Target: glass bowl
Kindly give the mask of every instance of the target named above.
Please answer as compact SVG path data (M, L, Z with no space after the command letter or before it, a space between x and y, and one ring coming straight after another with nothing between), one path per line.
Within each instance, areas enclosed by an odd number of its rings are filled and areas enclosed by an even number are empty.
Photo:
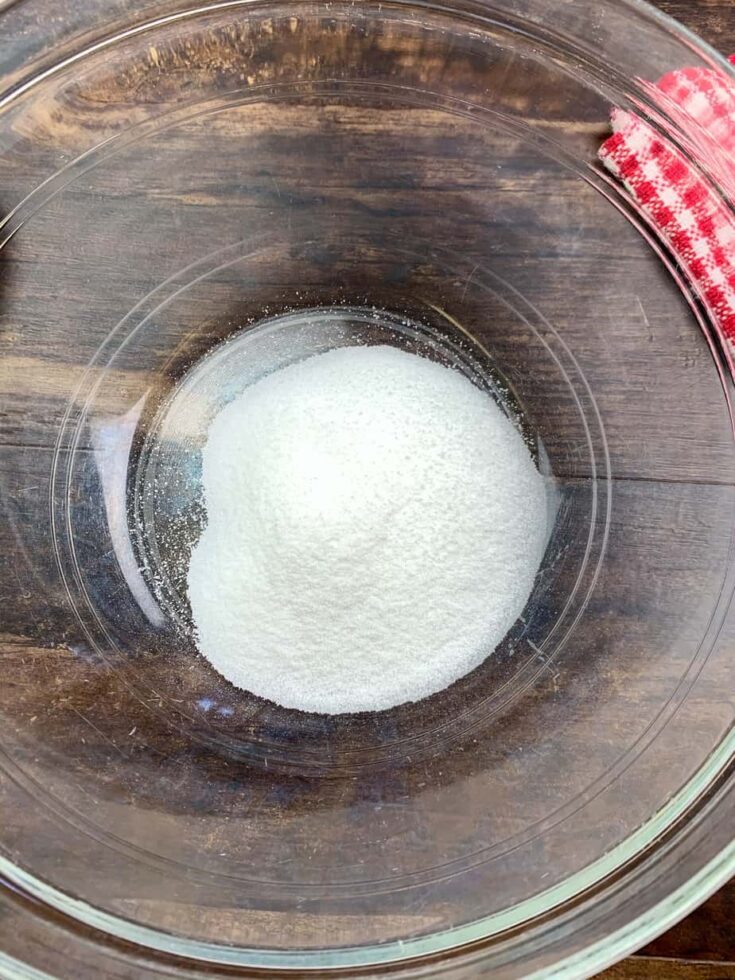
M713 322L633 203L595 161L612 106L636 110L695 158L696 146L652 99L644 80L689 64L729 70L705 45L643 3L519 0L315 2L90 0L64 11L39 0L0 6L0 463L3 619L0 750L0 968L78 978L126 975L195 977L350 968L352 975L587 976L639 945L712 891L733 869L733 532L735 513L732 382ZM527 609L498 650L469 676L426 700L378 713L329 716L291 711L230 687L195 651L183 577L201 513L199 470L204 432L214 411L267 371L339 345L387 343L454 366L485 388L524 429L548 488L551 539Z

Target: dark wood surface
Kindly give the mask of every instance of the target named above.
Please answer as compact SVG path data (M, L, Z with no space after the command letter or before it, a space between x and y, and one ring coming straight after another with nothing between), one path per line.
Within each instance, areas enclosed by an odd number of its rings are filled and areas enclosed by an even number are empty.
M703 978L707 980L735 978L735 884L723 890L689 918L641 952L604 974L610 980L635 980L639 978ZM125 713L119 717L119 735L102 735L94 706L87 708L91 701L90 691L85 692L81 714L74 699L66 689L54 693L59 705L59 723L78 720L81 737L107 739L100 747L100 759L105 753L113 759L118 770L124 771L135 750L134 737L140 737L138 724ZM697 0L693 2L672 0L659 5L723 51L735 50L735 3L731 0ZM688 527L687 482L679 490L676 483L693 479L694 468L689 472L686 453L681 456L680 470L671 473L655 455L647 454L645 461L647 478L662 481L661 500L670 501L671 513L679 516ZM48 412L41 417L33 434L37 444L43 446L53 420L52 414L56 403L54 385L57 381L62 394L69 381L69 365L62 361L58 374L48 370L44 375L48 388ZM633 481L641 478L635 458L625 456L625 442L613 434L613 448L617 470ZM8 414L4 419L7 453L19 452L15 429L21 414L22 404L16 415ZM578 272L579 289L588 288L591 296L597 287L595 275L599 254L589 258L589 274L586 278ZM34 646L29 639L20 654L24 666L29 662L33 670ZM125 364L118 382L127 388L135 382L135 373ZM35 391L33 376L28 373L29 364L16 362L18 372ZM641 443L656 442L641 421ZM616 396L615 391L602 391L601 397L612 404ZM712 469L718 465L717 440L712 440L713 452ZM134 243L131 234L130 268L135 268ZM638 534L650 533L654 542L658 529L653 527ZM679 401L683 385L671 387ZM18 487L18 495L35 488L30 485ZM21 280L23 270L21 262L16 269L16 279ZM389 187L386 193L386 207L392 204ZM706 414L706 406L700 406L700 423ZM140 286L131 280L131 292L137 292ZM557 269L565 256L554 256ZM48 651L44 651L44 670L49 661ZM631 375L635 374L637 364L630 362ZM90 308L88 315L93 322L96 311ZM675 415L677 406L672 398L671 413ZM330 192L338 202L339 188ZM27 416L23 417L25 432L28 436ZM80 672L85 670L85 662L80 658ZM68 651L62 649L57 656L68 656ZM682 578L682 589L691 585ZM189 197L188 204L202 203ZM701 574L703 568L688 569ZM100 699L100 704L109 706L110 702ZM593 107L592 115L599 116L599 111ZM23 614L23 607L17 605L18 614ZM607 242L601 241L600 248L607 248ZM80 698L81 685L74 693ZM61 241L51 245L64 248ZM21 591L27 587L18 580ZM43 317L37 320L43 329ZM710 488L712 493L725 492ZM646 565L640 574L645 577ZM701 567L707 568L703 557Z
M599 976L605 980L728 980L735 977L735 881L732 881L687 918L634 955ZM656 5L666 13L676 18L724 54L735 52L735 3L731 0L655 0Z

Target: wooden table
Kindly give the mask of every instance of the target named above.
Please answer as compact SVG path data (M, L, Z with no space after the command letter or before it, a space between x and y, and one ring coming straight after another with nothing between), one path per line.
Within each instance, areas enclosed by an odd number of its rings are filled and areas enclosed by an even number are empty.
M603 974L609 980L635 980L639 978L666 978L672 980L683 978L700 978L712 980L735 979L735 882L708 902L705 906L667 934L649 945L645 950ZM735 0L658 0L659 5L723 51L735 50ZM94 740L96 733L102 739L107 738L86 715L82 716L72 702L71 711L76 714L80 725L86 724L90 731L84 730L85 737ZM108 739L98 746L102 757L114 752L123 757L115 742ZM137 726L124 715L119 720L125 727L124 736L133 736ZM158 52L153 47L151 57L154 67L158 66ZM281 194L277 185L273 193ZM123 765L115 759L117 766Z
M605 980L719 980L735 979L735 881L732 881L690 916L636 954L599 976ZM657 6L687 26L723 53L735 52L735 4L730 0L654 0Z

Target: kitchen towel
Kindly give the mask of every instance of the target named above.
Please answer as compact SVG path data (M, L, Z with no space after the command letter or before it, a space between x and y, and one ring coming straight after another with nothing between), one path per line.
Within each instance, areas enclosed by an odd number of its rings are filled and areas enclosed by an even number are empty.
M612 135L600 146L599 156L606 168L620 180L675 255L681 267L718 326L731 369L735 375L735 213L726 198L735 201L735 81L725 73L709 68L687 68L666 73L656 84L644 83L652 102L666 112L678 125L684 153L659 131L632 111L614 109L611 114ZM700 171L691 158L701 161L723 190L724 197Z

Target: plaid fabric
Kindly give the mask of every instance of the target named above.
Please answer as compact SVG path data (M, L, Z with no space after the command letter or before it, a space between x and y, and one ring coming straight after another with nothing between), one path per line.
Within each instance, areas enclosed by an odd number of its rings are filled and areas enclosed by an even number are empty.
M686 68L665 74L656 84L656 88L674 103L724 150L731 151L735 149L735 87L731 78L711 69L701 68Z
M735 216L723 197L692 165L687 156L639 117L630 112L614 109L611 115L613 134L600 146L599 155L603 163L623 184L667 242L696 291L710 311L723 336L731 368L735 371ZM668 73L655 85L648 86L650 94L663 109L679 123L686 148L696 148L696 158L708 167L728 197L735 188L735 82L722 73L707 68L688 68Z

